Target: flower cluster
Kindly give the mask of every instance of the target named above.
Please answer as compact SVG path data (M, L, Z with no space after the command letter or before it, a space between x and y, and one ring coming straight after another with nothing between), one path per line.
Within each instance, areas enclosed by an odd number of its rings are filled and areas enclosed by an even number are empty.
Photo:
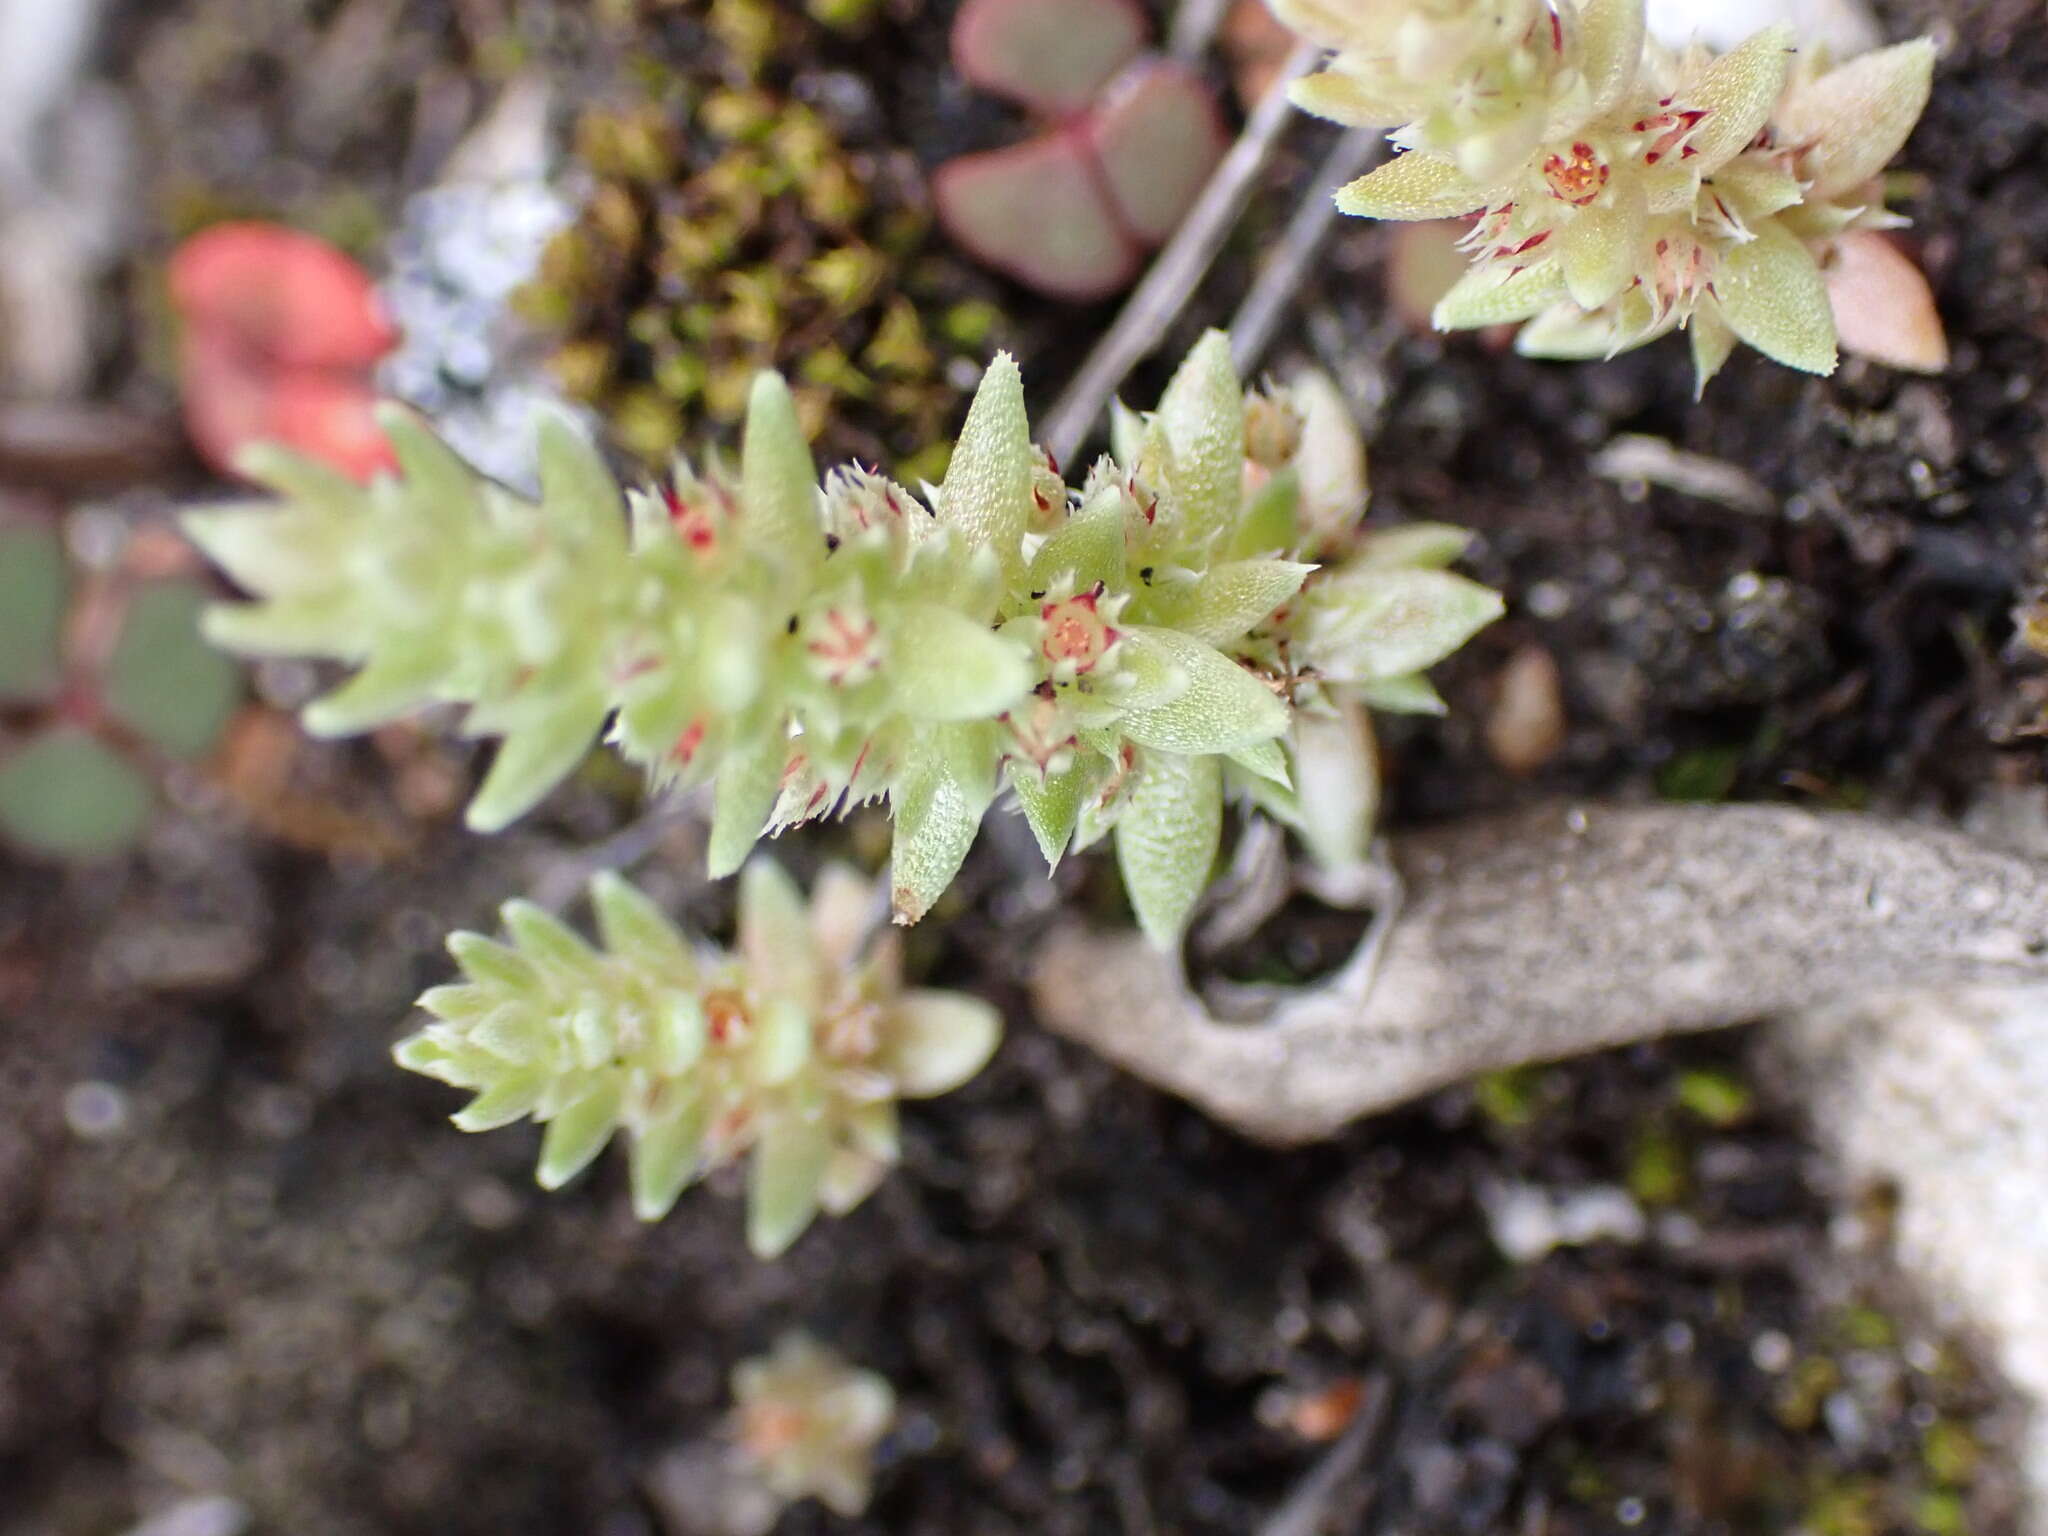
M599 951L537 906L513 900L502 911L509 944L461 931L448 944L467 979L427 991L420 1005L436 1019L395 1048L399 1064L477 1095L454 1119L463 1130L488 1130L530 1116L545 1124L537 1177L544 1188L558 1188L587 1166L620 1129L629 1134L632 1203L642 1220L660 1219L693 1180L749 1155L748 1240L762 1258L780 1254L822 1210L839 1215L863 1201L897 1159L897 1102L947 1092L980 1071L998 1042L1001 1021L990 1006L960 994L903 988L895 935L867 942L879 908L870 883L840 866L824 871L808 908L781 867L765 859L750 863L740 881L737 951L728 953L687 941L646 897L615 876L599 876L590 891L604 948Z
M1929 96L1935 47L1924 39L1876 51L1831 69L1816 54L1795 55L1791 30L1777 25L1718 58L1697 46L1677 54L1646 39L1642 0L1403 0L1363 7L1334 0L1269 0L1278 17L1334 54L1327 69L1294 87L1302 108L1353 126L1388 127L1404 152L1337 194L1343 212L1386 219L1469 218L1470 272L1437 307L1436 323L1446 330L1526 321L1517 345L1527 355L1567 358L1606 356L1685 327L1702 388L1740 341L1791 367L1827 374L1836 364L1836 334L1820 269L1840 235L1904 222L1886 210L1880 173L1908 138Z
M1364 536L1362 448L1329 393L1245 393L1231 367L1227 338L1213 333L1191 353L1151 415L1118 410L1114 447L1074 493L1031 441L1016 365L1000 356L984 377L941 485L915 491L859 467L817 479L788 388L772 373L756 380L737 470L713 461L626 498L589 448L560 423L543 431L540 499L529 503L479 479L403 412L384 418L404 473L363 489L295 458L264 452L249 467L282 495L280 510L197 513L187 524L195 540L260 600L213 613L209 632L238 649L334 657L361 665L354 679L306 711L315 732L356 732L437 701L466 704L469 732L505 738L468 818L490 831L526 812L604 734L658 781L710 786L712 875L736 871L761 835L883 798L895 822L891 896L900 922L920 918L952 880L1000 788L1012 790L1049 861L1111 835L1140 924L1160 944L1176 939L1215 859L1227 790L1300 824L1325 858L1359 858L1366 825L1321 824L1297 785L1308 721L1344 720L1355 743L1365 707L1437 708L1420 674L1501 611L1498 596L1441 569L1463 541L1434 528Z

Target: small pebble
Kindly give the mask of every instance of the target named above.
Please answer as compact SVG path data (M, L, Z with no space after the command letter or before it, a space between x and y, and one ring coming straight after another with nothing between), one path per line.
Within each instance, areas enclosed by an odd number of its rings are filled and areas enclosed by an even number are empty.
M111 1141L125 1132L131 1119L128 1095L119 1087L102 1081L88 1080L73 1085L64 1095L63 1112L67 1128L81 1140L91 1142Z

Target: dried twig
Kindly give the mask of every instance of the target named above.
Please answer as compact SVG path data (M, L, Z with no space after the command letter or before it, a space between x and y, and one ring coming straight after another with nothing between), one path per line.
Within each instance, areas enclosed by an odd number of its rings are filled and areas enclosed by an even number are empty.
M1305 43L1291 54L1275 86L1260 103L1237 140L1206 184L1197 202L1044 421L1042 440L1058 462L1071 461L1099 420L1113 392L1138 362L1155 350L1210 267L1236 221L1293 112L1283 87L1313 67L1320 51Z
M1040 949L1032 985L1040 1019L1157 1086L1184 1096L1241 1132L1282 1145L1317 1139L1360 1116L1487 1070L1744 1021L1888 989L2048 981L2048 870L1951 832L1877 818L1761 806L1552 809L1396 839L1395 856L1411 892L1407 910L1388 936L1375 979L1363 954L1327 983L1291 996L1257 1026L1220 1024L1191 993L1177 963L1134 936L1105 936L1075 925L1055 930Z
M1385 135L1378 129L1352 129L1339 137L1311 178L1307 192L1276 246L1259 270L1230 324L1233 360L1241 376L1249 376L1259 364L1285 316L1299 299L1302 284L1338 216L1332 193L1376 165L1385 150Z

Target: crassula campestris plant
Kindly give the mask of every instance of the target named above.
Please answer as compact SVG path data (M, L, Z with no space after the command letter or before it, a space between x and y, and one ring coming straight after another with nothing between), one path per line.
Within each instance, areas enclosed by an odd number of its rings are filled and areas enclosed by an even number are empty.
M590 889L602 950L530 902L510 901L502 912L509 943L457 932L448 945L466 979L427 991L420 1004L435 1019L395 1049L400 1065L476 1093L454 1121L462 1130L488 1130L528 1116L545 1123L537 1179L551 1190L577 1175L620 1130L628 1134L633 1209L642 1220L658 1220L696 1178L748 1156L748 1242L759 1257L782 1253L820 1211L840 1215L864 1200L897 1159L897 1101L945 1093L979 1072L997 1044L1001 1021L989 1005L961 994L904 988L894 933L869 943L881 907L869 882L841 866L825 870L808 907L780 866L764 858L750 863L740 879L737 947L731 954L683 937L647 898L616 876L600 875Z
M1402 153L1337 194L1343 212L1384 219L1468 218L1469 274L1436 306L1435 323L1446 330L1525 321L1516 345L1526 355L1562 358L1604 357L1684 327L1702 388L1741 341L1786 365L1825 375L1836 365L1837 339L1822 269L1842 235L1903 223L1886 209L1881 172L1905 143L1929 96L1935 47L1922 38L1829 67L1820 50L1800 50L1789 27L1771 27L1720 57L1698 46L1676 53L1646 39L1642 0L1391 0L1366 6L1339 0L1269 0L1278 18L1333 53L1327 68L1292 87L1302 108L1353 126L1388 127Z
M1323 859L1362 859L1373 798L1363 710L1440 708L1422 673L1501 611L1497 595L1445 570L1465 536L1431 524L1364 533L1358 444L1340 409L1283 390L1246 394L1231 368L1227 338L1213 333L1194 350L1150 415L1118 410L1114 446L1074 493L1031 441L1017 368L1003 356L987 370L942 485L913 490L860 468L817 479L787 387L773 374L757 381L737 470L713 461L629 497L566 425L543 429L540 497L530 502L480 478L402 411L385 417L402 472L364 488L305 460L265 450L247 464L281 504L194 514L191 536L258 600L211 614L212 636L242 651L338 658L361 670L305 712L316 733L356 733L438 702L466 705L468 732L504 738L468 818L491 831L524 814L605 736L656 780L710 789L709 872L736 872L759 837L868 801L886 801L895 826L890 892L898 921L918 920L951 882L999 792L1014 795L1048 861L1110 837L1139 923L1161 945L1174 943L1211 871L1232 792L1297 826Z

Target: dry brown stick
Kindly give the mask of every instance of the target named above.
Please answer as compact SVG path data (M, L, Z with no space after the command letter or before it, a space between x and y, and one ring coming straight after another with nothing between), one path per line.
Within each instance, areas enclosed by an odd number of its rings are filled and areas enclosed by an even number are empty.
M1071 461L1101 416L1112 394L1138 362L1155 350L1208 270L1236 222L1293 111L1284 87L1315 64L1320 51L1304 43L1291 54L1283 70L1203 189L1195 205L1045 419L1041 439L1057 462Z
M1485 1071L1750 1020L1883 990L2048 980L2048 873L2034 863L1989 849L1957 833L1874 817L1759 806L1623 807L1556 808L1398 838L1394 849L1410 901L1387 938L1375 977L1361 957L1325 984L1290 996L1260 1025L1222 1025L1191 994L1175 957L1158 954L1138 938L1066 926L1049 935L1034 964L1033 995L1042 1022L1248 1135L1280 1145L1320 1139L1357 1117Z
M1260 268L1230 324L1234 365L1241 376L1249 376L1261 361L1283 319L1299 299L1303 282L1339 215L1334 200L1335 191L1370 169L1386 151L1385 133L1376 129L1351 129L1337 139L1312 177L1304 198L1269 256Z

